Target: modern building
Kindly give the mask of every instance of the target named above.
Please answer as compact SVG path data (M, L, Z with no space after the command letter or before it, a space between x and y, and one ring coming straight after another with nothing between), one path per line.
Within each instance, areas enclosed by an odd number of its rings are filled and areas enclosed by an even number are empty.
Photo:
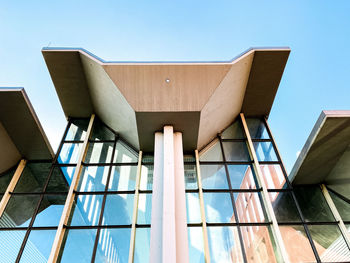
M323 111L291 172L287 174L268 124L269 114L290 52L289 48L253 48L228 62L107 62L82 49L43 48L42 52L68 123L57 152L54 153L23 88L0 89L0 262L189 262L193 263L206 262L350 262L350 111Z

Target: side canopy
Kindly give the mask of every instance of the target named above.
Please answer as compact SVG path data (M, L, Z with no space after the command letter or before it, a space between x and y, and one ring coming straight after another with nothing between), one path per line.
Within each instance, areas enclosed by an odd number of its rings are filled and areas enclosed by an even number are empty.
M54 155L53 151L30 102L23 88L0 88L0 169L0 173L4 172L12 167L22 158L29 160L44 159L52 159Z
M223 62L107 62L82 49L43 48L42 52L62 106L66 116L77 117L87 117L94 113L98 115L102 121L115 130L132 145L137 149L148 151L153 150L154 140L154 132L162 130L164 125L172 125L175 130L183 133L184 150L200 149L204 146L231 123L242 111L248 116L259 115L268 116L290 52L290 48L251 49L231 61Z

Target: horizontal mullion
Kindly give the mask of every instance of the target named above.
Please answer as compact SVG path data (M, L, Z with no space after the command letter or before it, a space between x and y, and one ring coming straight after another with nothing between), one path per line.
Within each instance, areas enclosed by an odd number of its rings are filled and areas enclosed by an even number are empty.
M10 192L11 195L66 195L69 193L67 192Z
M280 189L267 189L268 192L274 192L272 193L281 192L290 192L290 193L294 190L291 188L284 188Z
M118 140L97 140L89 139L89 141L88 139L89 143L113 143L117 141Z
M117 228L130 228L133 226L130 224L126 225L106 225L90 226L70 226L64 225L64 228L67 229L100 229Z
M213 192L211 193L220 192L233 192L242 193L247 192L245 193L256 192L261 192L262 190L262 188L254 189L206 189L202 188L203 192L209 192L207 193Z
M199 189L186 189L185 192L188 193L199 193Z
M242 223L235 223L231 222L233 223L206 223L207 227L214 227L219 226L217 227L223 226L221 227L230 226L267 226L273 224L270 222L260 222Z
M136 226L135 224L136 228L150 228L151 226L151 224L136 224Z
M286 221L282 221L284 222L278 222L278 225L283 225L281 226L286 225L338 225L339 221L329 222L330 221L324 222L304 222L298 221L300 222L288 221L290 222Z
M202 227L203 225L203 223L187 223L187 227Z
M53 159L39 159L35 160L29 160L28 159L27 164L32 163L52 163L53 161Z
M226 165L224 164L229 165L248 165L253 164L253 160L248 160L250 161L225 161L227 162L223 161L199 161L200 165L214 165L219 164Z
M222 139L222 142L246 142L246 139L244 138L240 139Z
M88 163L82 162L82 165L85 166L137 166L138 164L137 162L123 163Z
M259 164L264 165L281 165L283 164L279 161L259 161L258 160Z
M257 138L253 139L252 137L252 142L272 142L272 139L259 139Z
M102 195L107 194L105 195L116 194L135 194L135 190L126 190L124 191L92 191L88 192L84 191L80 192L81 191L75 191L73 192L77 195Z
M82 140L65 140L61 143L65 144L66 143L74 143L79 144L80 143L84 143L84 141Z
M15 230L21 231L25 231L29 228L27 227L0 227L0 232L3 231L17 231Z
M139 190L139 193L142 194L152 194L152 190Z
M61 163L57 162L52 165L55 167L76 167L77 165L77 163Z

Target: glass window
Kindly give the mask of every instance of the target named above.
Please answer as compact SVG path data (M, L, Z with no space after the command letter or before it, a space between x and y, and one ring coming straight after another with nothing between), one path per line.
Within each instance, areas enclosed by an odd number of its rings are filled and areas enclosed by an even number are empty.
M223 139L245 139L245 134L244 134L240 120L236 120L236 121L222 132L221 137Z
M197 180L196 164L185 164L184 167L185 185L185 189L198 189Z
M86 133L88 126L89 122L89 118L81 119L76 119L72 118L71 121L68 131L66 135L65 140L76 140L74 141L84 140L86 137Z
M39 198L40 200L40 195L12 195L0 219L0 228L19 227L27 227L32 219L34 212L38 204Z
M237 211L239 222L243 223L260 222L265 222L265 213L262 204L262 198L261 193L253 192L239 192L241 193L236 193L234 194L235 198L235 204Z
M70 163L77 163L79 158L79 154L80 154L83 143L64 143L62 147L61 151L58 158L58 162L61 163L67 164Z
M268 189L280 189L285 188L287 187L285 178L282 170L280 166L281 165L260 165L260 167L264 180L265 184Z
M105 191L107 183L108 175L110 167L108 166L84 166L82 170L82 173L80 177L79 182L77 189L80 192L88 192L101 191Z
M139 189L142 190L152 190L153 178L153 168L154 170L153 164L144 164L146 165L142 165L141 172L140 184Z
M201 215L199 199L199 194L197 193L186 193L186 197L187 215L187 222L190 223L201 223Z
M0 194L5 193L9 184L10 183L13 176L17 167L17 165L15 166L9 170L1 174L0 175Z
M19 251L23 241L26 231L22 230L0 230L0 250L1 252L6 251L6 253L1 253L1 262L7 263L8 262L15 262Z
M137 153L126 144L120 140L119 140L116 145L116 147L114 155L113 163L137 163L138 161L138 153Z
M226 223L235 222L235 219L233 211L232 202L231 198L230 193L204 193L203 196L206 215L206 219L208 223Z
M134 194L109 194L107 196L104 210L103 221L102 223L105 225L127 225L131 224L132 220L133 208L134 198Z
M58 262L66 262L73 263L77 262L81 263L85 263L91 262L92 253L95 240L96 236L96 229L67 229L65 235L64 242L61 247L61 251L59 257Z
M217 140L215 140L211 145L205 148L200 152L200 156L199 157L200 161L223 161L222 153L220 145L220 142Z
M134 190L135 188L137 172L137 166L128 166L125 165L121 166L113 166L112 169L111 176L108 188L109 191L119 191Z
M277 157L274 150L273 144L270 142L253 142L253 143L256 153L258 160L259 161L263 162L274 161L278 161Z
M150 228L136 228L135 244L134 255L134 263L147 263L149 262L150 244Z
M234 263L239 262L244 262L242 257L242 253L238 233L237 228L231 226L229 227L208 227L208 239L210 255L211 262L219 263L224 262L230 262ZM268 260L264 262L269 262Z
M100 141L103 140L115 140L115 135L113 131L108 128L97 118L96 118L94 122L93 129L91 137L92 140Z
M223 142L223 146L225 155L226 161L250 161L250 158L246 143L244 142Z
M33 227L54 226L58 226L66 200L66 195L45 195L43 198L39 207L38 213L36 216Z
M54 167L53 170L52 174L45 192L68 192L69 190L69 184L71 181L73 177L75 169L75 167L70 166L68 167Z
M256 189L257 182L255 174L251 165L227 165L229 173L232 189Z
M217 164L213 165L200 165L201 172L202 186L205 189L228 189L229 187L228 185L227 178L225 170L225 166L222 164Z
M113 151L114 143L112 142L105 142L103 143L99 142L95 142L93 143L89 143L88 150L85 159L85 163L110 163L111 161Z
M308 238L306 234L302 225L290 225L288 226L279 226L279 227L283 241L291 263L299 263L316 262L316 260Z
M127 263L128 261L130 241L131 230L130 228L110 229L106 228L101 230L97 248L96 253L96 257L94 262L98 263L109 262Z
M205 261L204 251L203 232L202 227L189 227L187 228L188 232L188 236L189 252L189 262L194 263L204 263Z
M137 224L151 224L151 217L152 199L152 194L139 194L138 207L138 213L137 220Z
M300 222L301 220L295 203L291 193L289 192L269 192L269 195L270 199L276 218L278 222Z
M318 253L320 257L322 262L346 262L350 261L350 252L339 229L337 225L308 225L311 235L316 247Z
M250 135L252 139L270 139L265 125L263 121L261 119L255 118L246 118L246 121Z
M329 193L340 215L343 221L350 221L350 202L344 201L347 200L345 197L340 199L341 195L333 193L334 192L329 191Z

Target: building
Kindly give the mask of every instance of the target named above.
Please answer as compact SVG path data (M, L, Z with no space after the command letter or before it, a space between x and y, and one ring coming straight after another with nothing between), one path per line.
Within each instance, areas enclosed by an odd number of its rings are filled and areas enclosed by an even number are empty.
M58 150L54 153L23 89L0 89L0 102L0 262L259 262L350 262L350 199L349 182L350 111L323 111L291 172L287 174L268 124L268 117L290 52L288 48L251 49L229 62L107 62L82 49L44 48L42 52L68 122Z

